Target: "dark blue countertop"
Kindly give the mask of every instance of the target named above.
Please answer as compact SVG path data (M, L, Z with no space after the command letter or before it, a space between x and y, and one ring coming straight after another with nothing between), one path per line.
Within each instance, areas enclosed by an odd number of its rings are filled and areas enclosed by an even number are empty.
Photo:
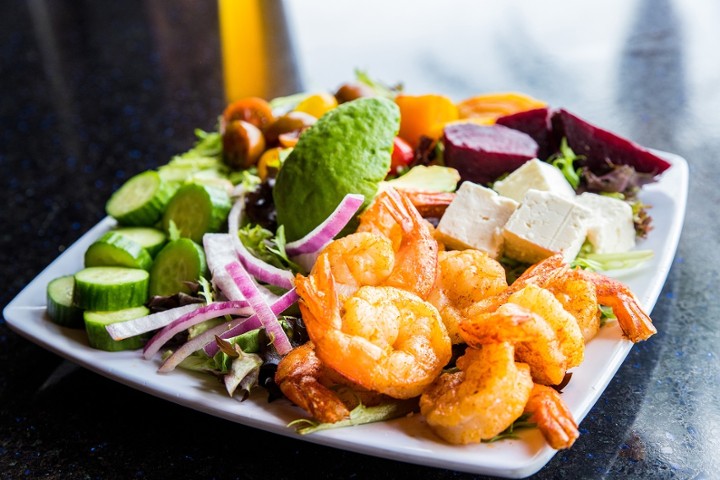
M581 436L571 449L559 452L535 478L604 478L703 479L720 478L720 342L718 286L720 279L720 199L718 157L720 150L720 31L716 28L720 7L716 2L657 0L570 2L515 2L340 2L294 1L284 4L290 29L273 34L276 51L271 68L279 73L268 95L290 94L296 88L333 90L360 68L389 83L401 81L410 93L441 92L459 100L480 92L517 90L573 110L601 125L647 146L679 154L689 161L690 186L686 219L677 254L652 315L659 334L633 348L602 396L580 425ZM0 18L0 190L2 197L0 263L4 287L0 293L2 307L60 253L104 217L104 202L130 175L158 166L192 145L194 128L212 129L225 103L217 4L213 2L5 0ZM322 478L482 478L472 475L375 458L259 431L187 409L137 391L80 368L20 337L0 321L0 478L92 479L137 478L295 478L309 475ZM279 2L265 2L266 11L281 11Z

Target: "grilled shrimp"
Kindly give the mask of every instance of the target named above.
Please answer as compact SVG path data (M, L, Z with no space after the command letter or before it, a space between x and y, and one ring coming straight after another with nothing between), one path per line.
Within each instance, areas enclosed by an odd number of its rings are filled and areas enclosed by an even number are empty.
M529 285L514 293L508 298L508 302L524 307L546 320L556 333L560 344L560 349L567 358L567 369L580 365L584 357L585 343L579 326L576 320L549 291L532 284Z
M515 346L515 360L528 364L534 382L550 385L559 384L563 379L568 368L568 360L562 349L557 333L546 319L525 307L510 303L506 303L493 312L469 317L460 323L460 332L468 345L477 348L486 345L507 342Z
M507 288L505 272L502 266L483 251L469 249L456 251L441 251L438 256L439 274L435 284L427 299L431 303L437 308L447 329L453 343L459 343L463 342L459 329L459 323L464 317L464 311L470 306L487 298L498 294Z
M593 283L597 292L597 297L600 304L612 307L614 313L623 332L628 339L636 343L647 339L657 332L650 318L640 305L635 295L626 285L619 281L594 272L579 270L583 277Z
M378 195L372 204L361 214L358 232L368 232L388 238L392 243L395 254L395 263L394 268L384 284L412 292L425 299L435 283L437 273L438 243L434 238L432 225L423 218L406 195L393 189L387 189Z
M275 377L275 381L285 396L291 401L306 411L316 419L325 423L334 423L348 417L350 412L346 406L341 400L329 387L333 382L330 378L330 374L320 361L315 354L313 344L309 342L292 350L279 362Z
M579 435L578 426L560 395L555 389L542 385L534 384L530 397L525 407L525 413L530 413L529 421L536 423L545 438L552 448L557 449L570 448Z
M362 389L323 364L315 353L315 348L312 342L308 342L290 351L279 363L275 376L275 382L287 398L299 407L304 409L315 419L324 423L334 423L348 417L351 409L357 406L359 402L367 406L381 403L384 397L379 394Z
M310 338L315 345L316 354L323 363L351 381L367 389L402 399L418 396L439 374L451 357L451 342L436 308L412 293L388 286L363 286L341 305L335 282L327 257L320 255L310 276L296 276L296 286L300 299L299 304Z
M580 270L568 270L561 276L557 276L543 284L543 288L549 290L560 302L563 306L576 320L586 343L598 333L600 326L600 311L597 298L596 287L584 277Z
M523 413L533 387L528 365L515 362L513 346L507 342L484 345L477 349L469 347L464 355L457 360L459 371L452 373L443 373L420 397L420 409L428 424L440 437L453 444L468 444L491 438L503 431Z
M358 232L330 242L319 255L327 258L335 281L337 289L342 301L348 298L360 287L364 285L378 286L384 284L392 272L395 266L395 254L393 250L391 241L386 237L366 232Z

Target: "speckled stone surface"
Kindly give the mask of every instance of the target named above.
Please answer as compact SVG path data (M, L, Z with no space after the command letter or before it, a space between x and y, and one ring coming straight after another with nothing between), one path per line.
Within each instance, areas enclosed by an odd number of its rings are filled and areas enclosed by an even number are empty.
M633 349L602 396L581 425L581 436L572 449L560 452L535 477L540 479L587 478L720 479L720 301L717 294L720 274L720 201L718 155L720 151L720 31L716 26L720 5L702 0L657 0L569 2L483 1L443 3L366 1L358 12L341 2L287 1L300 76L307 88L335 88L359 67L388 82L403 81L409 91L442 92L459 99L485 91L518 90L574 110L592 120L650 147L678 153L689 161L690 181L687 216L677 255L653 314L659 334ZM193 128L212 129L224 103L216 4L212 2L3 0L0 6L0 194L0 265L4 287L0 292L2 307L62 251L104 216L103 206L110 193L132 174L158 165L191 146ZM0 478L65 479L192 478L215 479L256 478L291 479L306 474L321 478L480 478L468 474L401 463L328 448L247 428L165 402L76 367L16 335L3 320L0 324Z

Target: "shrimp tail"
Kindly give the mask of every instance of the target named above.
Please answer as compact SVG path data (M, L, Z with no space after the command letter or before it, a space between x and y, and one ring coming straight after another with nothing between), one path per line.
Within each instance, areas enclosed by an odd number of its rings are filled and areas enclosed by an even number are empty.
M410 285L410 290L425 299L434 286L437 275L438 255L438 245L427 222L420 214L409 198L404 194L393 189L387 189L379 199L386 211L400 227L403 233L397 254L400 260L387 280L387 285L407 289Z
M646 340L657 332L651 319L639 304L638 300L629 288L621 282L596 273L583 270L582 275L596 286L598 300L600 304L612 307L614 313L623 332L628 339L635 343Z
M552 448L559 450L569 448L579 436L578 426L560 395L555 389L543 385L535 384L531 392L530 397L525 407L525 412L530 414L529 422L535 422L545 438Z
M328 256L320 255L317 260L314 269L315 274L306 277L298 274L295 285L300 299L299 304L303 317L312 317L314 322L305 322L307 327L311 328L309 324L320 326L316 330L319 335L340 323L339 312L339 300L336 287L336 283L332 273Z

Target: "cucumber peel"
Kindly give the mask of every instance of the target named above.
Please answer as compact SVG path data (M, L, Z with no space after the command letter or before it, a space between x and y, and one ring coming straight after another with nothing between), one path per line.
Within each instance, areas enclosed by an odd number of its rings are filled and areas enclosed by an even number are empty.
M82 310L73 304L73 294L75 281L73 275L66 275L54 279L49 282L46 289L47 305L47 311L48 315L53 322L59 325L74 328L82 328L83 324L83 314Z
M88 267L81 270L74 275L75 285L73 296L73 303L78 307L84 310L99 311L111 311L140 306L144 305L148 298L149 273L145 270L134 268L110 266L102 267Z
M155 257L156 255L168 241L168 237L166 233L156 228L148 227L119 227L113 230L113 231L126 237L134 241L147 250L151 257Z
M117 266L149 270L152 264L152 258L149 252L137 242L126 236L117 232L112 231L107 233L91 244L85 252L84 261L86 267L109 266Z
M156 257L150 270L149 291L149 296L169 296L181 292L190 294L190 289L184 282L196 282L199 278L207 275L207 265L204 252L201 246L189 238L179 238L166 244Z
M232 206L229 195L226 190L212 185L193 183L189 183L179 188L168 204L162 218L162 224L165 231L169 231L170 226L173 222L180 231L181 236L189 238L198 243L202 242L202 238L205 233L219 231L222 225L226 222L228 214Z
M152 226L160 219L174 191L173 187L162 179L158 172L153 170L149 170L131 177L116 191L112 195L106 204L106 211L108 215L116 219L121 225L136 226Z
M149 314L149 309L142 306L113 311L85 311L83 317L84 322L90 346L94 348L109 351L134 350L142 348L147 340L147 335L143 334L120 340L113 340L105 327L113 323L127 321L145 316Z

